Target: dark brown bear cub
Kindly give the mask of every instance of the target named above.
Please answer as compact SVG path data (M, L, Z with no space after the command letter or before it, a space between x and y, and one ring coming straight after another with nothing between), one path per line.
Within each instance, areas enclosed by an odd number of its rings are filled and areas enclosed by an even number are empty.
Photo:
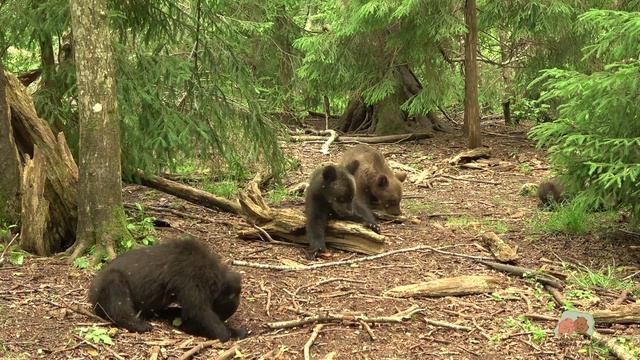
M356 189L356 184L352 174L357 170L359 163L356 159L345 166L335 165L328 165L320 167L313 172L306 193L305 203L306 225L306 234L310 244L309 251L306 255L308 259L315 259L319 252L326 250L325 235L326 229L329 219L337 219L362 221L373 230L379 233L380 229L370 209L363 203L357 201L354 196Z
M355 173L356 185L356 198L361 202L374 209L381 210L392 215L401 215L400 203L402 196L402 183L406 178L406 173L402 172L394 173L389 166L380 152L367 145L358 145L351 148L344 153L341 162L342 166L355 160L359 161L360 165Z
M538 188L538 197L543 207L551 207L558 204L565 202L564 191L564 187L554 178L555 179L548 180L541 182Z
M235 312L239 305L241 288L241 275L229 269L203 245L193 238L183 240L175 239L156 246L136 249L126 252L105 266L96 276L89 291L89 299L95 311L99 316L131 331L146 332L152 329L151 324L144 319L165 313L170 304L177 303L181 308L182 327L185 332L223 341L233 338L242 338L246 336L246 330L233 328L223 323Z

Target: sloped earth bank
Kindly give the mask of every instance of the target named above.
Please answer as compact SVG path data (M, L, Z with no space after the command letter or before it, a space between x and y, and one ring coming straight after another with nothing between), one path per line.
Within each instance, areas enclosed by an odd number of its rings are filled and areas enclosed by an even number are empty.
M302 359L304 346L313 331L314 324L282 330L269 330L265 323L301 318L301 313L324 314L328 312L372 316L389 316L415 305L424 310L401 323L371 325L373 339L361 324L337 323L324 326L311 348L311 358L321 359L334 351L336 359L587 359L597 356L581 349L588 349L589 341L581 337L558 339L551 332L556 324L548 321L533 321L548 334L536 343L530 330L510 325L509 319L530 312L557 317L562 313L559 309L549 310L552 300L546 292L541 292L529 281L488 269L471 259L428 252L407 252L353 265L293 272L237 267L244 275L243 299L239 310L231 320L233 324L242 324L250 330L250 338L239 342L217 343L199 352L195 358L206 359L217 358L221 352L235 345L239 347L238 357L245 359L271 358ZM449 165L446 160L465 148L466 140L457 133L442 135L424 141L376 146L390 159L420 170L433 167L449 175L494 183L462 181L442 176L431 182L432 188L405 183L404 210L420 220L402 224L384 223L382 229L387 237L387 250L406 248L422 244L434 247L448 246L447 251L472 255L488 256L479 246L481 230L505 231L499 235L521 254L520 266L560 266L560 259L597 269L609 265L638 267L640 255L632 246L638 242L621 231L611 230L597 235L577 236L535 234L530 227L531 221L541 214L534 198L518 195L522 183L539 181L549 174L544 152L536 151L525 137L527 128L506 128L496 123L484 123L485 130L509 136L485 135L484 142L493 149L493 158L505 162L490 170L471 170ZM105 324L69 309L79 305L87 308L86 295L92 276L92 271L71 268L60 259L27 257L22 267L5 266L0 269L0 355L6 359L68 359L91 358L159 359L176 358L205 340L180 333L163 321L155 321L153 332L137 334L121 330L112 332L113 345L90 345L80 337L75 329ZM124 193L127 202L172 208L193 218L180 217L167 213L155 215L169 222L174 229L159 230L159 237L165 237L181 230L196 235L227 259L276 264L295 262L306 263L301 248L263 242L248 242L237 238L236 229L244 223L238 217L197 207L175 198L140 186L126 186ZM490 294L463 297L396 299L384 297L383 292L395 286L433 279L460 275L490 275L500 278L505 290L494 296ZM336 161L349 145L333 144L330 156L320 155L320 144L288 144L287 152L301 161L301 168L288 175L287 184L303 181L316 165L324 161ZM607 335L631 336L640 334L639 325L606 327ZM600 300L592 309L610 306L620 294L616 291L595 290ZM429 325L425 319L449 322L471 328L470 332ZM361 256L333 250L331 261ZM277 205L303 207L302 198L297 198Z

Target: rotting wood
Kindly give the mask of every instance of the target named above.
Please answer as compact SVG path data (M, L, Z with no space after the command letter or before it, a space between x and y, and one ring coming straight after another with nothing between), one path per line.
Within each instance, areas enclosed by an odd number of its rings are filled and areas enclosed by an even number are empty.
M433 137L433 133L409 133L407 134L388 135L376 136L339 136L335 139L334 143L353 142L371 144L394 143L424 139ZM300 142L311 141L324 141L328 139L324 136L312 135L291 135L291 140Z
M432 297L461 296L488 293L494 292L498 287L500 283L500 279L492 276L459 276L457 277L445 278L412 284L399 286L386 291L382 294L385 296L406 298L407 297Z
M21 187L21 226L20 247L24 250L42 256L49 256L52 252L52 244L46 241L44 235L49 225L49 202L44 196L46 177L44 160L38 147L34 146L32 159L25 155L25 163L22 176Z
M43 159L43 166L46 171L46 184L43 197L49 202L48 217L48 226L45 232L43 241L48 244L51 251L60 251L65 249L75 237L77 221L77 202L78 168L72 157L63 134L59 133L56 138L46 121L38 117L31 97L17 77L5 71L4 75L7 81L6 93L7 101L11 111L11 125L16 146L20 155L24 158L26 154L33 158L33 150L36 145Z
M450 165L455 165L468 162L476 159L483 158L489 158L492 152L491 148L482 146L484 147L479 147L463 151L459 153L447 161Z
M308 244L305 234L306 218L302 212L296 209L286 209L270 208L264 200L256 183L251 181L246 188L238 193L238 197L241 209L240 213L247 222L258 226L274 238L279 238L291 242L303 244ZM327 228L326 237L327 246L338 249L366 254L368 255L381 253L384 247L385 235L378 234L359 224L343 221L330 221ZM252 227L239 231L239 237L247 239L255 239L261 236L259 229Z
M175 196L188 201L208 208L237 214L240 210L240 205L235 201L219 197L202 190L170 180L155 176L145 174L141 171L137 171L137 175L143 185L150 187Z
M596 331L594 331L591 338L599 342L607 347L618 359L623 360L637 360L637 358L631 354L624 348L618 344L616 339L608 336L603 335Z
M543 284L552 286L561 289L564 287L563 282L551 275L543 273L534 269L526 268L518 266L504 264L492 262L491 261L479 260L479 262L491 268L502 271L512 274L520 276L526 276L534 279L539 282Z
M515 249L512 248L493 232L485 232L482 236L482 238L489 247L489 249L498 261L505 262L512 262L517 261L519 257Z
M625 305L613 306L605 310L596 310L592 312L593 317L597 324L610 323L623 324L640 323L640 304L629 304Z

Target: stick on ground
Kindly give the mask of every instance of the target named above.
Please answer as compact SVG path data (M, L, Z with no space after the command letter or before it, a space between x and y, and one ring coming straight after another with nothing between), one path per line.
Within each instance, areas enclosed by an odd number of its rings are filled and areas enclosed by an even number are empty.
M310 348L313 344L324 326L324 324L319 324L314 327L312 334L308 340L305 344L304 349L304 358L305 360L309 360L311 359L310 352Z
M329 313L325 315L316 315L308 316L304 318L270 323L266 325L271 329L280 329L289 328L314 323L351 322L359 322L361 321L369 323L397 323L405 320L409 320L413 314L424 311L415 305L407 309L391 316L373 317L369 317L362 315L333 314Z

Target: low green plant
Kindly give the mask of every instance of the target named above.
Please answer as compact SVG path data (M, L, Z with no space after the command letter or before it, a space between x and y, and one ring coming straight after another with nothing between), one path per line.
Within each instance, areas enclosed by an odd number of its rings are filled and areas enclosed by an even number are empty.
M531 333L533 342L536 343L541 343L545 339L546 335L545 331L541 328L533 323L527 318L523 316L520 316L516 319L510 317L505 320L505 326L509 328L517 328L527 332Z
M17 245L11 245L8 249L6 244L0 244L0 254L4 254L4 256L12 265L17 266L22 266L24 262L25 255L26 253L18 248Z
M90 261L89 263L89 259L87 256L83 256L81 257L77 257L74 261L73 263L74 267L81 269L85 269L89 267Z
M421 200L421 201L414 199L407 199L403 200L401 205L403 210L407 212L412 214L416 214L424 212L432 212L434 209L434 205L428 202Z
M550 119L550 106L542 101L526 98L516 100L512 107L512 116L515 122L518 123L522 121L532 120L537 122L541 122Z
M593 212L589 204L580 198L576 198L567 204L560 204L554 207L554 211L549 213L543 212L538 213L532 220L529 225L534 232L551 233L582 234L586 234L608 226L616 220L619 216L616 212Z
M206 191L215 195L229 199L233 197L237 194L238 190L238 182L230 180L224 180L226 181L211 182L207 182L203 183L202 188Z
M612 266L606 266L608 267L595 271L587 268L576 270L569 270L569 281L582 289L602 288L619 291L630 291L636 288L634 281L621 279L617 274L616 269Z
M138 212L127 218L127 228L132 235L129 239L124 241L120 244L123 250L128 250L134 247L138 243L147 246L152 245L157 241L154 235L155 231L155 218L146 215L144 208L140 203L136 203L135 206Z
M295 195L290 193L287 188L280 184L273 186L269 189L267 193L267 197L271 203L275 204L280 203L289 199L295 198Z
M533 168L530 164L526 163L523 163L519 165L519 170L522 174L527 175L527 176L532 174L533 170Z
M84 327L76 328L75 330L80 336L89 341L95 343L100 343L108 345L112 345L113 343L111 336L110 331L104 328L100 327L93 326L91 327Z

